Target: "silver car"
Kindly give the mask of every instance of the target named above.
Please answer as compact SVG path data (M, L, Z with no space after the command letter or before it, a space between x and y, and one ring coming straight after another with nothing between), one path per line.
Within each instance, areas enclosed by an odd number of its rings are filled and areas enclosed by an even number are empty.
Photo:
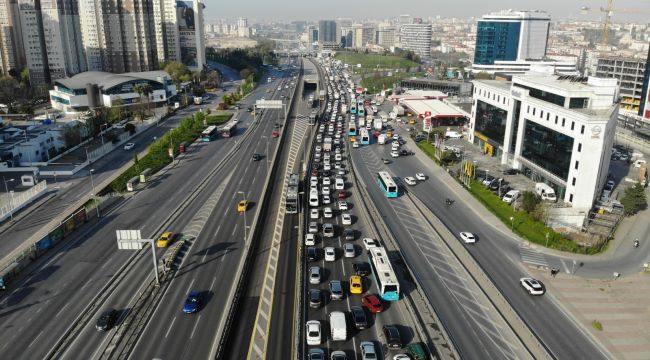
M344 251L344 256L347 258L354 258L356 254L354 246L352 243L345 243L343 247Z
M310 267L309 272L309 280L310 284L319 284L321 281L321 272L319 267L317 266L313 266L315 267Z

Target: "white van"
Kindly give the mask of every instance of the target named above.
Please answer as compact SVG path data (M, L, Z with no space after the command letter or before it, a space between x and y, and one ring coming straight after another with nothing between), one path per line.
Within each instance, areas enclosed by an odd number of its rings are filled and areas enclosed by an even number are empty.
M344 187L344 183L343 179L337 178L335 182L335 189L338 190L343 190L345 186Z
M519 196L519 191L517 190L510 190L503 196L502 201L503 201L509 204L513 203Z
M310 190L309 205L313 207L318 207L319 205L319 197L318 190L316 189L312 189Z
M329 314L329 318L331 333L331 337L332 341L347 341L347 327L345 315L343 312L338 311L334 311Z

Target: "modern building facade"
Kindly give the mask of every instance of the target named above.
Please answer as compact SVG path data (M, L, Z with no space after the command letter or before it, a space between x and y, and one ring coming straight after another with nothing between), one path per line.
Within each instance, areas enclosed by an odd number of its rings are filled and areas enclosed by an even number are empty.
M396 34L396 28L393 26L380 26L377 32L377 44L385 48L385 49L389 49L395 46Z
M596 71L596 76L606 78L616 78L619 82L620 94L620 106L621 110L627 110L638 114L641 103L643 86L647 59L626 59L620 58L609 57L598 59Z
M152 86L153 93L148 97L153 107L166 103L168 99L176 94L176 87L168 73L161 71L154 71L116 74L105 72L90 71L78 74L69 78L54 80L54 89L50 91L50 96L52 108L66 112L83 112L93 108L113 106L116 99L120 98L125 107L136 104L140 101L140 95L135 90L135 86L142 83L147 83Z
M561 201L577 209L589 209L605 184L607 178L610 159L610 150L613 144L618 113L616 80L591 77L587 78L533 73L521 76L514 76L511 82L488 80L474 81L469 141L479 146L486 155L500 158L502 164L517 169L536 182L544 182L552 186Z
M352 47L356 49L362 49L366 47L366 46L375 42L375 27L371 25L361 24L356 24L352 26Z
M431 55L432 31L432 24L402 24L400 30L401 37L400 35L401 48L405 50L410 50L419 55L422 60L430 59Z
M642 89L642 93L641 102L638 114L640 116L647 119L650 119L650 58L650 49L649 49L647 58L646 63L643 84Z
M2 74L7 75L11 73L18 73L26 64L25 60L19 10L17 0L5 0L0 3L0 65Z
M321 50L334 50L339 48L340 40L338 36L338 31L336 22L332 20L320 20L319 23L318 36L318 40L319 46Z

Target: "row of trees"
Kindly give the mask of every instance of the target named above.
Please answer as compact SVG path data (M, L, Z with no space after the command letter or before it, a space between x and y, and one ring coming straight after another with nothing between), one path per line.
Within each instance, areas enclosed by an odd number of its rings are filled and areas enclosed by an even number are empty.
M266 64L277 64L277 59L273 51L274 45L272 42L262 42L253 48L241 49L242 48L231 49L221 49L207 48L206 57L208 60L218 62L238 70L243 79L247 79L251 74L257 81L263 72L262 68Z

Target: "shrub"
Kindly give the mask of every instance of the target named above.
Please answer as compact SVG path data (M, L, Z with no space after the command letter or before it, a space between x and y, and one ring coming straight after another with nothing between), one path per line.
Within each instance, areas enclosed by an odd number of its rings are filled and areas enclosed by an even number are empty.
M639 211L647 208L647 201L644 187L640 184L635 184L635 185L626 189L624 195L621 199L621 204L624 206L626 215L634 215Z
M524 191L522 194L522 208L525 212L530 213L534 211L537 205L540 201L538 197L534 192L530 191Z

